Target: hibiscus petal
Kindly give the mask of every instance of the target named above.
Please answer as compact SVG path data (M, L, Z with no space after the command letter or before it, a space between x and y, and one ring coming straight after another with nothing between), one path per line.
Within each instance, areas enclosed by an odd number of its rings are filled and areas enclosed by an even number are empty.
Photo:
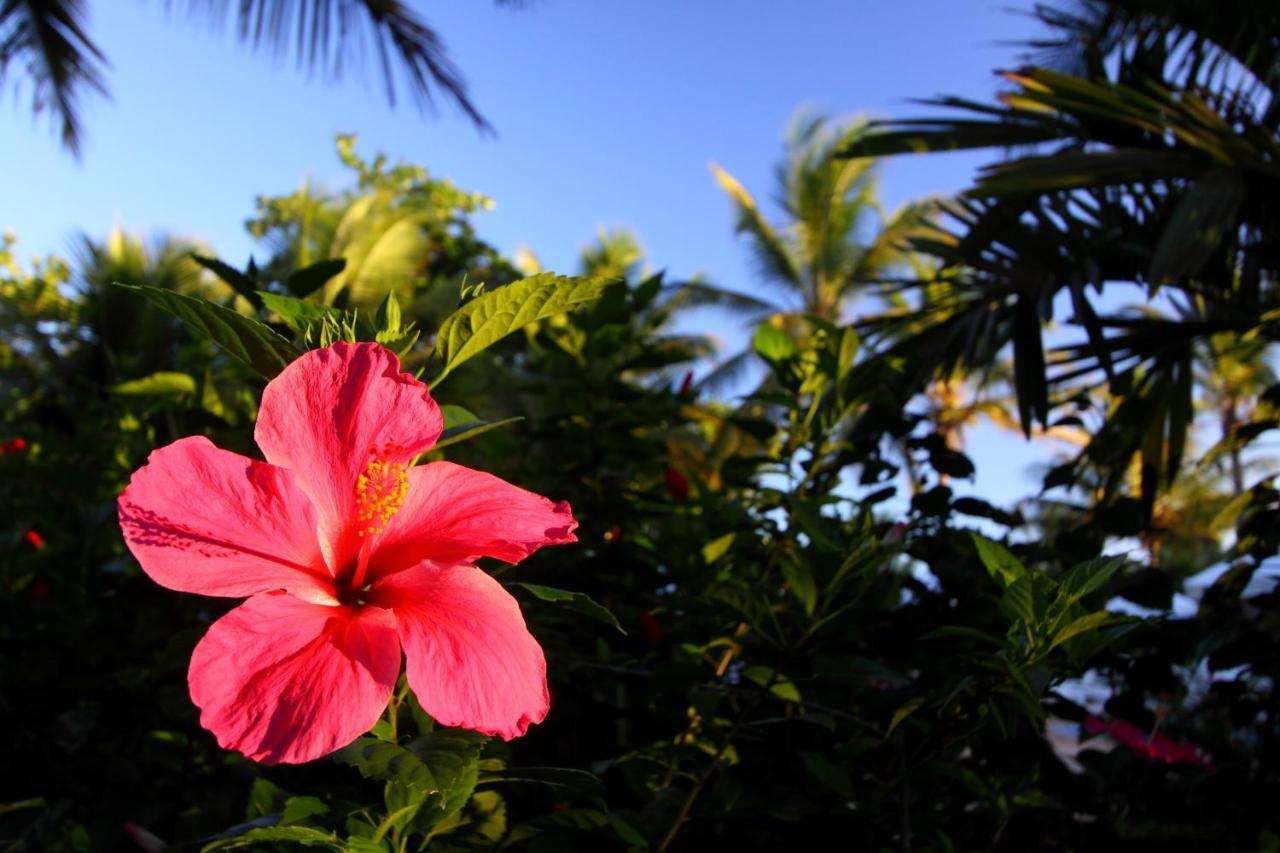
M253 597L215 622L193 651L188 677L192 701L202 709L200 724L213 733L223 748L234 749L261 763L299 763L322 757L350 743L375 724L388 702L400 669L400 653L393 614L376 607L353 608L312 604L282 593L267 593Z
M517 602L492 578L474 566L424 564L377 581L370 592L370 600L394 611L405 656L407 679L424 710L443 726L459 726L510 739L524 734L530 724L543 721L549 708L545 658L540 646L527 629Z
M391 520L385 533L378 537L371 563L371 576L376 577L409 568L427 559L442 563L468 562L481 555L515 563L544 545L563 544L577 541L573 531L577 526L567 502L555 503L541 496L515 486L492 475L447 462L435 462L410 469L408 492L403 506Z
M256 441L269 462L291 470L319 512L322 545L335 572L345 566L358 546L354 535L356 479L372 459L401 464L431 447L442 433L442 416L426 385L400 370L397 357L380 345L369 343L349 344L341 342L305 353L284 369L264 390L255 432Z
M331 578L325 568L317 540L315 511L288 471L217 448L204 437L184 438L152 453L146 465L136 471L117 503L124 539L146 573L159 584L176 590L214 596L243 597L274 589L284 589L309 600L334 602Z

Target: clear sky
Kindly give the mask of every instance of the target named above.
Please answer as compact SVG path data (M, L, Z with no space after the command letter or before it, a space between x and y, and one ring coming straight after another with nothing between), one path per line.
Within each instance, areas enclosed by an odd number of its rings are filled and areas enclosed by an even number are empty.
M496 198L497 207L477 219L479 234L503 250L530 247L550 270L572 271L578 252L600 225L627 225L638 233L655 266L679 276L700 272L728 287L758 289L745 249L732 235L732 211L707 170L715 159L764 201L772 193L772 173L787 122L803 105L837 115L903 116L921 113L909 100L945 93L987 100L998 88L992 69L1017 65L1016 41L1038 31L1025 0L796 0L533 0L517 10L484 1L415 4L439 31L497 136L483 136L448 102L436 116L422 116L408 102L389 108L374 70L331 86L185 18L168 15L161 0L88 0L91 32L109 59L110 100L90 99L84 111L87 139L79 162L59 147L47 119L32 119L27 102L6 91L0 153L7 167L0 224L18 234L21 255L68 250L76 233L102 236L117 219L131 233L175 233L198 238L231 263L242 264L254 245L243 227L256 195L291 192L306 176L335 187L346 178L332 147L335 132L357 132L360 150L424 164L434 173ZM987 155L900 158L883 169L883 196L890 207L915 196L960 190ZM1033 453L1008 437L983 429L973 440L982 486L1005 491Z

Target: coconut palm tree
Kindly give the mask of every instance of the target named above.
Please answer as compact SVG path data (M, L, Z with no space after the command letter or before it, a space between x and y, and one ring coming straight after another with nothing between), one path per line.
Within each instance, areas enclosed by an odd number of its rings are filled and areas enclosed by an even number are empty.
M1056 423L1055 410L1075 403L1082 386L1107 400L1107 417L1074 469L1107 468L1106 491L1122 490L1134 456L1141 457L1141 498L1150 523L1157 494L1175 481L1193 423L1198 364L1209 358L1219 336L1258 340L1263 350L1280 340L1274 320L1280 307L1276 162L1280 162L1280 44L1276 40L1280 9L1275 3L1198 3L1191 0L1088 0L1068 6L1036 8L1051 30L1025 68L1003 75L1010 88L992 105L950 97L934 103L961 114L881 123L843 151L850 157L996 147L1007 154L984 169L954 207L949 222L916 246L937 256L955 296L915 317L919 327L862 370L868 381L892 361L895 390L909 397L944 369L980 370L1012 352L1019 413L1024 431ZM1046 351L1042 330L1068 304L1079 343ZM1115 293L1145 292L1149 310L1174 306L1176 313L1117 311Z
M771 223L750 191L728 171L714 163L710 165L716 181L729 197L737 217L736 231L748 241L760 278L770 295L762 298L737 296L729 303L723 291L708 295L705 302L721 304L757 322L769 316L773 324L796 336L804 336L804 314L839 323L854 303L889 279L906 258L905 241L919 230L933 205L927 202L908 205L886 217L879 202L877 169L874 160L840 158L837 153L859 141L868 124L859 118L842 124L822 115L803 115L788 130L785 159L777 166L775 201L785 219ZM749 363L750 351L725 360L704 382L711 384L729 382Z

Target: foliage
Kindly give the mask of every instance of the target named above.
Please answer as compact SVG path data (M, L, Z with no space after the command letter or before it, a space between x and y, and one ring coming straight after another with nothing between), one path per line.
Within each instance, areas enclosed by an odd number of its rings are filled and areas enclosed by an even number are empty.
M1203 387L1227 435L1194 476L1172 465L1157 501L1144 505L1150 444L1120 471L1071 463L1049 476L1074 487L1062 498L1006 507L957 489L976 470L957 437L976 412L996 412L1005 344L1015 338L1010 384L1033 418L1041 315L992 275L1011 258L943 262L925 297L895 303L874 323L805 311L759 326L752 347L768 378L733 405L705 397L686 377L710 351L705 337L674 332L673 325L707 290L650 273L636 241L605 234L574 278L516 266L476 236L471 220L485 202L413 166L361 159L342 141L354 188L263 198L250 225L271 256L239 270L201 247L147 246L118 233L75 259L18 264L9 237L0 256L0 537L1 733L12 772L0 784L0 839L14 850L154 849L531 850L810 848L1060 850L1142 847L1270 849L1278 836L1276 591L1262 563L1276 554L1279 495L1268 479L1233 494L1230 439L1269 411L1266 318L1199 338L1201 319L1137 317L1119 330L1177 327L1178 368L1166 378L1160 348L1130 371L1130 388L1088 389L1072 423L1042 423L1121 448L1115 425L1158 423L1166 463L1175 394ZM155 588L127 554L116 526L114 497L152 449L189 434L249 452L261 384L292 354L338 340L377 340L429 379L445 413L446 437L428 458L448 457L571 503L580 543L490 571L515 594L548 659L551 716L512 743L435 725L402 682L375 728L329 758L301 766L260 766L221 750L200 725L184 679L191 648L222 607ZM1001 233L1049 253L1052 270L1086 283L1090 251L1109 252L1094 225L1035 217L1044 192ZM962 200L971 230L931 232L942 255L994 239L987 217L1003 200ZM377 246L400 226L413 263L376 280ZM1160 280L1209 304L1228 276ZM1151 193L1173 210L1194 186L1163 181ZM1149 422L1129 401L1159 395L1165 420ZM1154 245L1155 227L1129 234L1139 255ZM1259 266L1259 299L1270 291L1270 267Z

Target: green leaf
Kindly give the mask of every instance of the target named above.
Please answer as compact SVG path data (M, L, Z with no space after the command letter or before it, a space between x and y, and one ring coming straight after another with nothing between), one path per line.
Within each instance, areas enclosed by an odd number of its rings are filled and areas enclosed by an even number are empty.
M256 307L261 307L261 301L257 289L257 283L254 277L245 274L217 258L202 256L197 253L192 253L191 257L197 263L213 273Z
M284 826L298 824L305 822L310 818L325 814L330 811L329 806L317 797L303 796L296 796L287 798L280 816L279 824Z
M806 614L811 616L816 608L817 600L817 589L813 574L808 564L798 559L785 558L782 562L782 571L789 589L801 603Z
M507 829L506 807L505 802L497 792L483 791L474 794L468 806L469 829L472 834L478 835L494 845L501 840Z
M386 781L397 781L425 791L440 790L430 771L414 753L400 746L371 737L363 737L331 755L335 760L356 768L364 777Z
M771 363L775 363L786 360L795 356L797 351L796 345L792 338L783 331L775 327L767 321L759 325L753 337L752 345L756 352Z
M446 428L432 449L438 449L468 440L491 430L523 420L523 415L509 418L481 420L476 420L450 428ZM461 407L452 407L456 409Z
M448 430L461 425L479 421L478 417L467 409L461 406L450 404L440 405L444 430Z
M800 758L805 767L812 775L832 789L842 797L848 799L853 798L853 790L852 781L848 773L842 768L832 763L817 753L805 750L800 752Z
M478 781L479 767L479 756L489 738L485 735L465 729L439 729L408 744L407 749L417 756L430 771L443 795L443 802L440 811L426 810L414 822L415 828L422 831L448 820L458 813L470 798Z
M988 570L992 577L1000 581L1007 587L1026 575L1026 570L1019 560L1003 546L993 541L974 533L972 537L979 557Z
M284 842L309 847L324 847L339 851L347 849L334 833L303 826L274 826L255 828L233 838L216 841L203 847L203 851L259 847L264 844L274 842Z
M580 800L603 800L604 790L601 780L595 775L586 771L568 768L552 767L510 767L497 772L484 775L480 780L480 784L523 783L544 785L557 790L561 794Z
M290 329L299 334L304 334L313 322L322 322L327 316L340 317L341 312L332 307L319 303L265 291L258 291L262 305L281 319Z
M735 533L728 533L713 540L704 545L701 552L704 560L708 565L713 563L719 559L728 552L732 545L735 538Z
M1074 604L1105 585L1115 574L1127 564L1127 557L1122 556L1099 557L1076 566L1070 570L1061 583L1060 596L1066 604Z
M1007 586L1001 601L1001 605L1008 617L1014 620L1020 620L1027 625L1036 625L1035 592L1031 575L1024 574Z
M762 665L747 667L742 673L742 677L762 687L767 687L770 693L780 699L791 702L802 702L801 696L795 684L786 676L782 674L775 675L775 671L770 667Z
M892 734L895 729L909 716L924 704L925 697L921 696L917 696L904 704L896 710L885 733L886 738Z
M1049 646L1050 650L1078 635L1117 623L1128 621L1128 617L1103 610L1090 613L1075 620L1058 631L1053 638Z
M111 387L112 393L126 395L188 396L196 393L196 380L186 373L161 371L139 379L123 382Z
M158 307L176 316L192 329L215 343L266 378L272 378L300 354L291 344L264 324L209 301L154 287L131 285L117 282L116 285L136 292Z
M567 312L596 300L602 291L616 280L603 278L560 277L550 273L542 273L479 295L461 307L443 321L437 334L436 353L443 364L443 370L431 384L436 385L459 365L507 335L536 321Z
M299 298L306 297L323 286L328 281L342 272L346 265L346 261L343 257L319 262L295 271L288 276L284 283L285 287L292 296Z
M591 617L613 627L625 635L626 634L615 616L607 609L585 594L534 584L511 582L506 586L522 588L541 600L561 605L568 609Z
M648 849L652 846L650 840L631 824L615 813L609 813L608 821L618 838L631 846L643 849Z

